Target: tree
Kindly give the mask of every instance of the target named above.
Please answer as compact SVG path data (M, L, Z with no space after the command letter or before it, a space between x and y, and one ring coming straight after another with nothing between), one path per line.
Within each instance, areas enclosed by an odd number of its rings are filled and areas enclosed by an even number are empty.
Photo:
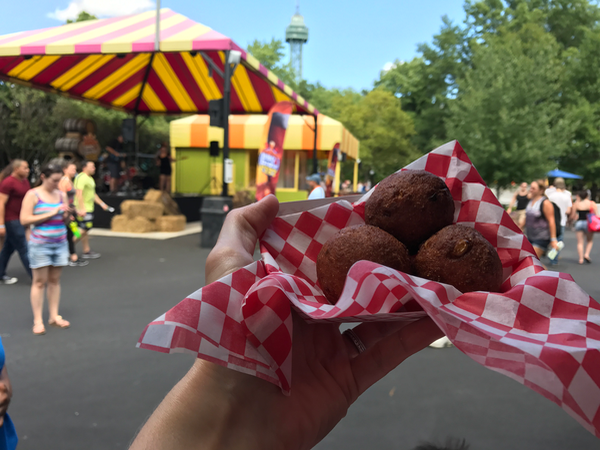
M299 81L290 63L285 63L282 61L285 55L284 51L285 47L282 40L278 39L272 38L270 42L255 40L248 45L247 51L261 62L264 66L270 70L284 82L293 88L296 87Z
M450 107L450 114L447 123L449 134L456 137L463 145L484 180L488 183L503 187L514 181L530 180L544 176L545 172L554 167L566 148L573 131L573 118L569 111L562 108L561 101L562 87L565 81L564 69L559 56L560 47L555 38L538 25L529 24L516 33L486 36L487 45L475 48L472 61L473 67L458 83L459 94L456 100Z
M360 142L360 156L362 163L362 177L378 182L391 173L403 167L417 158L419 154L412 145L410 139L414 132L414 125L408 114L402 110L400 101L390 93L383 89L376 89L364 95L353 93L347 93L333 99L332 110L332 115L342 122L346 127ZM350 178L348 173L345 178Z
M75 20L69 19L67 19L66 23L68 24L72 23L98 19L97 17L84 11L82 11Z

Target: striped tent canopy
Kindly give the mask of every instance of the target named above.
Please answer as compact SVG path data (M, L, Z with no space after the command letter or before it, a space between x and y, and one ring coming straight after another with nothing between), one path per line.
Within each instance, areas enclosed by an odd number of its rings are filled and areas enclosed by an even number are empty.
M209 126L209 115L194 115L170 122L170 142L173 147L194 148L209 148L209 141L218 141L221 147L223 143L223 129ZM321 152L326 152L325 159L336 143L340 143L340 150L355 161L359 159L359 141L338 121L320 113L317 117L318 132L317 136L316 149ZM268 120L268 115L249 115L239 116L230 115L229 120L230 140L229 145L231 149L247 149L258 150L264 143L262 142L265 126ZM314 135L314 116L293 115L289 118L288 125L283 145L284 150L302 150L311 151L315 148Z
M241 60L231 79L231 114L266 113L278 101L291 101L295 107L295 113L317 115L318 111L229 38L208 27L166 8L160 10L160 52L154 52L156 12L147 12L130 16L79 22L52 28L0 36L0 80L41 89L114 109L142 114L177 114L187 112L208 113L208 101L223 98L225 50L237 50L241 52Z

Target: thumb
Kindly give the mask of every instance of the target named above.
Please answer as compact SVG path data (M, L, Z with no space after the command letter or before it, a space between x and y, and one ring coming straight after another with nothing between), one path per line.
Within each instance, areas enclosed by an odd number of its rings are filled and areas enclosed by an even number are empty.
M217 242L208 257L206 263L206 283L209 284L230 273L253 262L253 256L257 241L277 215L279 208L279 203L274 195L270 195L256 203L231 211L226 218Z

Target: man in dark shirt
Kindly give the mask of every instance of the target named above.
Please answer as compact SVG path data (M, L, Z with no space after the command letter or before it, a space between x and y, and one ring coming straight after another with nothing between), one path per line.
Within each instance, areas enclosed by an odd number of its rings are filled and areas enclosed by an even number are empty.
M109 188L111 193L116 193L118 186L118 181L120 177L122 158L126 156L123 152L123 136L119 135L112 143L105 147L108 153L107 164L110 174Z
M13 284L17 282L18 278L6 276L6 268L10 258L14 251L18 252L23 265L31 278L31 271L27 251L27 243L25 229L20 222L20 214L22 201L25 195L30 188L30 184L28 180L30 170L27 161L17 159L11 163L12 171L9 175L0 182L0 236L5 236L5 241L0 256L0 284Z

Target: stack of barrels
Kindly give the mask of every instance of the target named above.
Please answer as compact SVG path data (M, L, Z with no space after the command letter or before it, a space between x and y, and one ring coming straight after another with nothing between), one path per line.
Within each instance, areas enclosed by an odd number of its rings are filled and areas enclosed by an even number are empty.
M92 121L85 119L66 119L63 126L65 132L65 136L57 139L55 143L55 148L59 153L59 158L79 160L82 158L79 152L79 147L85 134L89 132L93 133L95 127Z

